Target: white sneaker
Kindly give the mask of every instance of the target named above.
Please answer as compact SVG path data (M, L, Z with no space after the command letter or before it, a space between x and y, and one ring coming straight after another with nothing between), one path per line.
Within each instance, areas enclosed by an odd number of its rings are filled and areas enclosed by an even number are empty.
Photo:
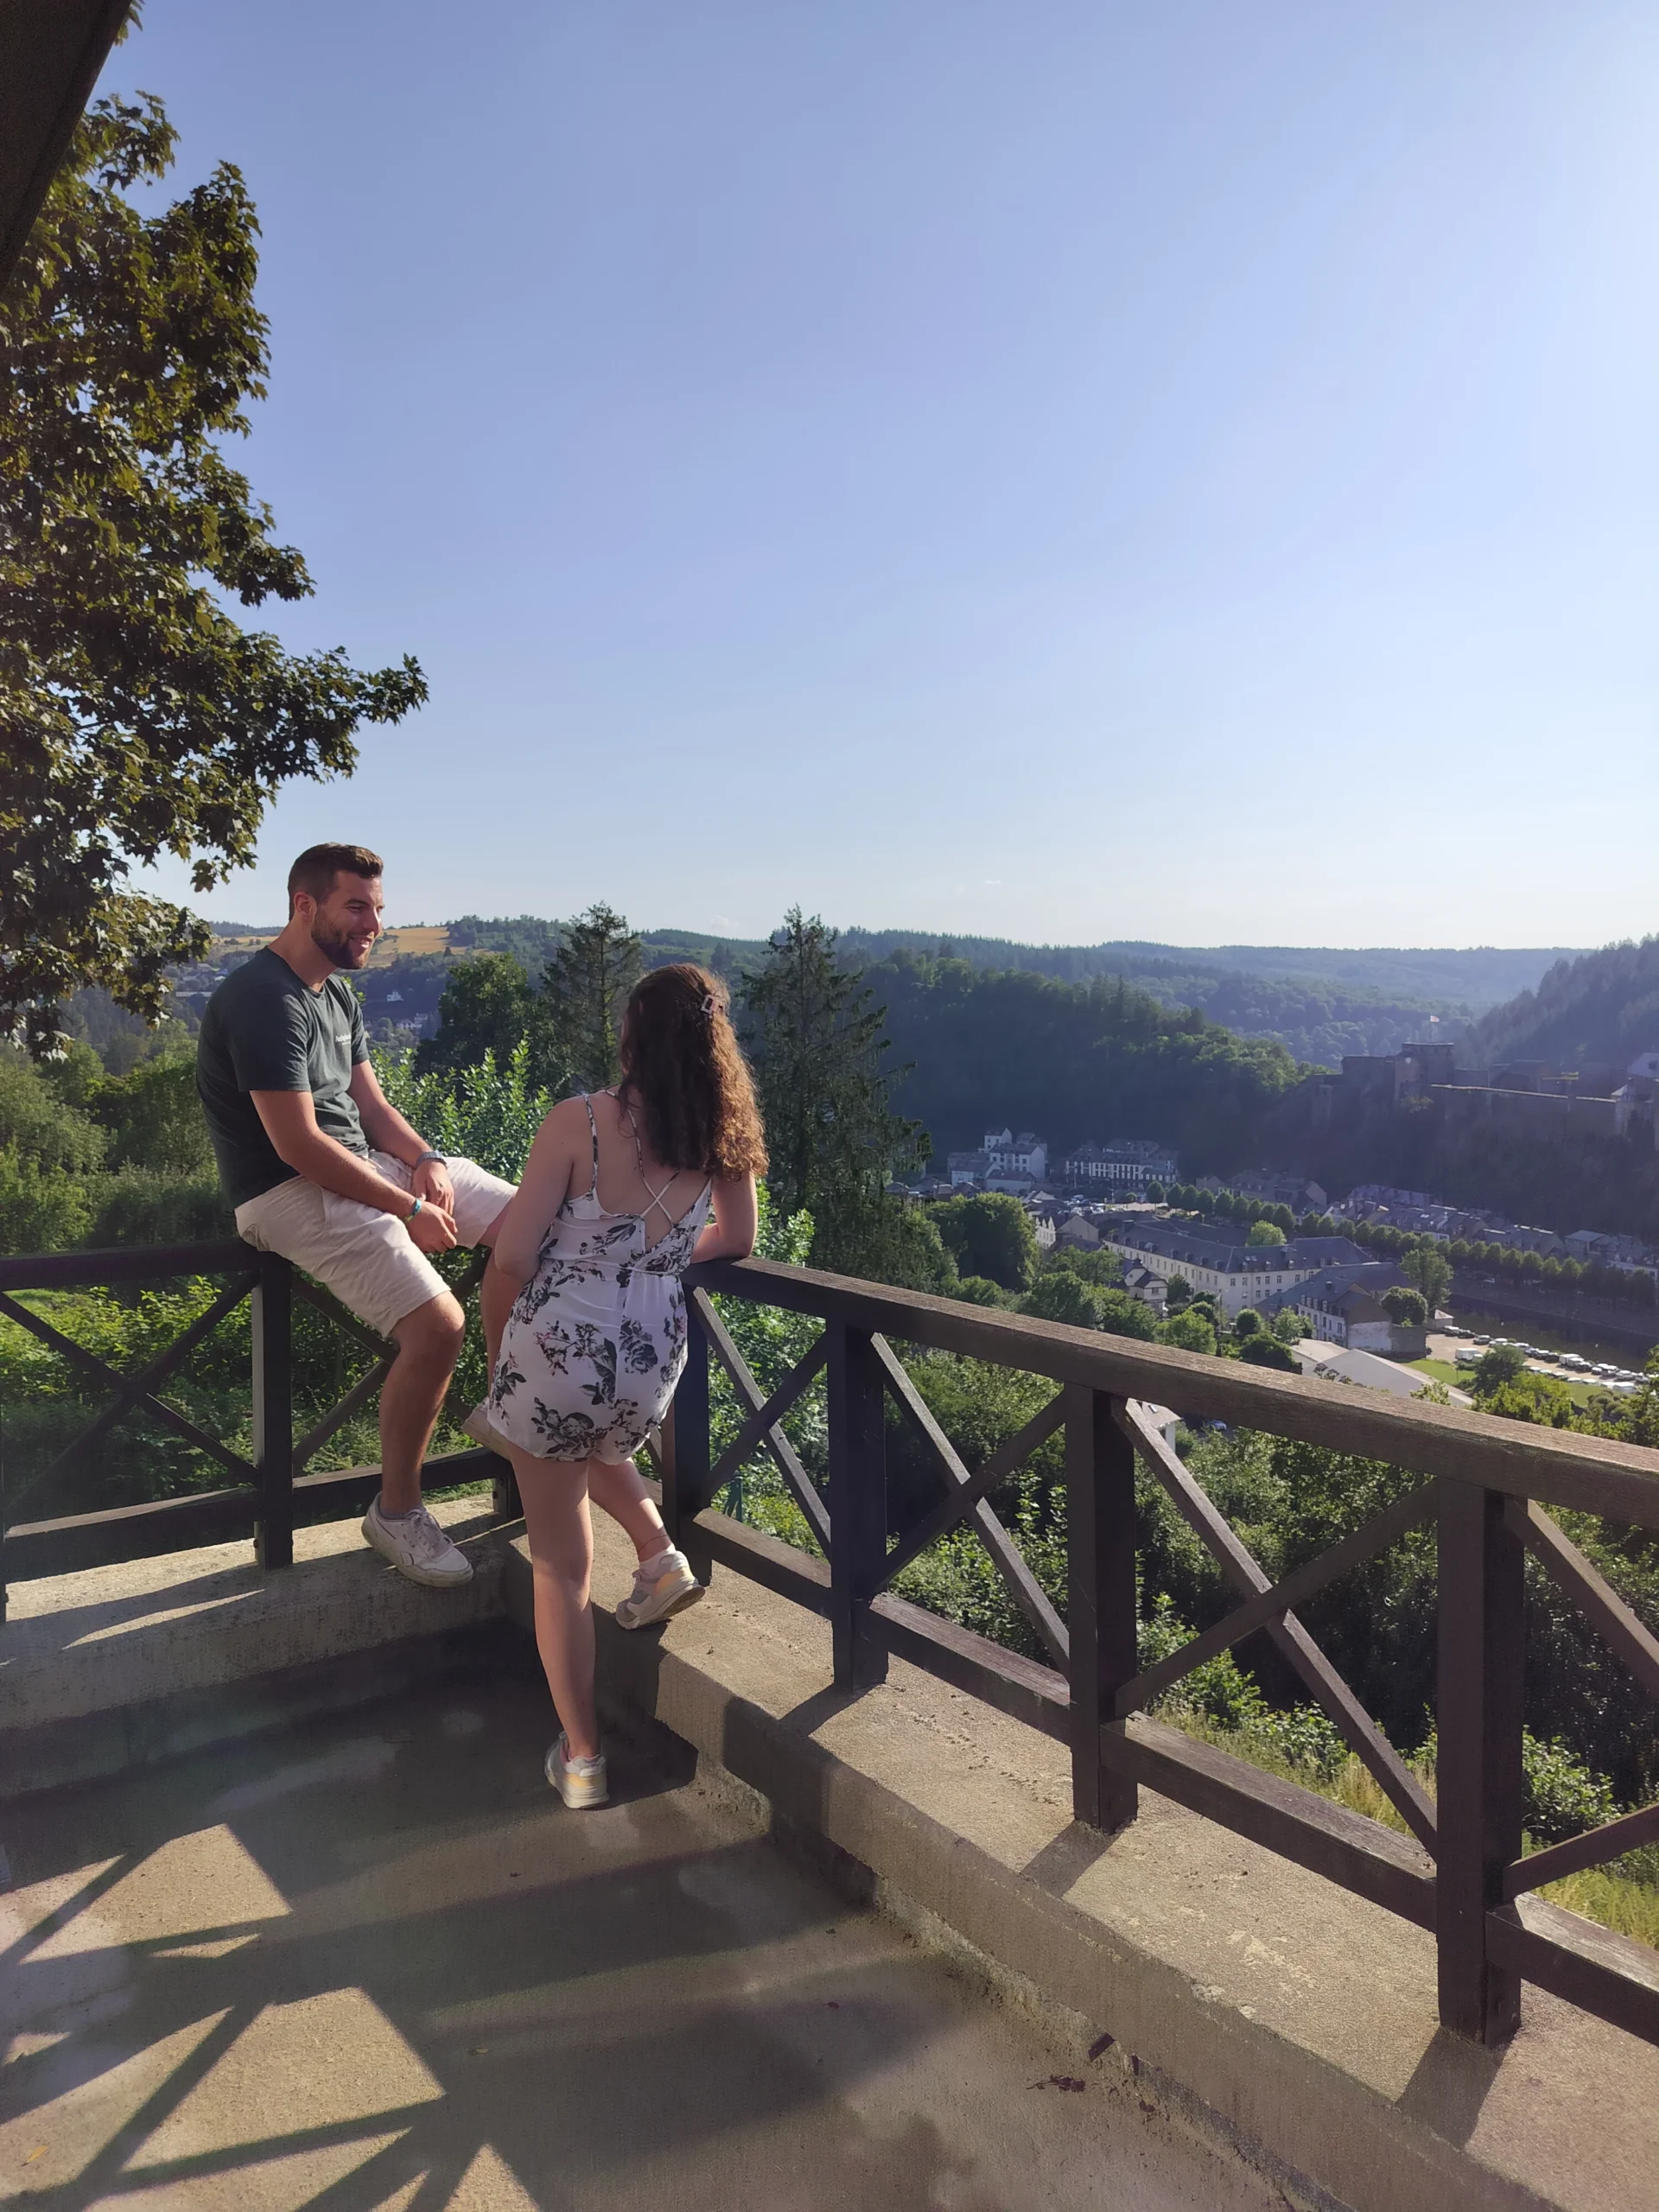
M632 1591L615 1608L615 1618L624 1629L638 1629L680 1612L702 1599L705 1589L696 1579L683 1553L671 1549L652 1563L655 1572L649 1578L643 1567L637 1567Z
M588 1809L604 1805L609 1800L604 1757L573 1763L569 1755L566 1738L563 1733L548 1751L544 1764L545 1777L559 1792L566 1806L573 1809Z
M486 1399L470 1411L460 1425L462 1432L477 1444L505 1458L508 1452L507 1442L491 1423L488 1415L488 1402Z
M473 1578L473 1567L423 1505L413 1516L388 1518L382 1512L378 1497L371 1504L360 1527L365 1540L410 1580L428 1586L446 1587L462 1584Z

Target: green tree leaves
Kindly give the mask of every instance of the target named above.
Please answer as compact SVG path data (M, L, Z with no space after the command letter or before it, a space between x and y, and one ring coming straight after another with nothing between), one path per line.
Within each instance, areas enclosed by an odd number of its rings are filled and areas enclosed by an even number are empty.
M932 1220L962 1274L986 1277L1011 1291L1025 1291L1033 1280L1039 1255L1031 1221L1017 1199L1008 1193L990 1192L957 1197L932 1208ZM1057 1311L1048 1318L1071 1318Z
M57 1041L59 1003L80 985L104 985L120 1005L153 1022L165 1007L167 967L206 950L207 927L181 906L131 888L130 870L168 853L191 863L194 888L203 893L251 861L266 803L286 780L348 772L360 723L396 721L427 696L416 662L365 673L353 670L340 650L294 657L270 634L243 630L225 603L302 599L313 589L300 553L271 537L272 518L219 448L221 437L246 433L245 402L264 397L268 326L254 305L257 224L242 176L227 163L181 200L149 215L127 195L167 175L176 138L157 99L98 101L81 123L0 311L0 742L8 769L0 794L0 1015L39 1050Z
M547 957L534 982L518 958L510 954L480 954L455 963L444 986L437 1033L416 1048L416 1067L421 1073L477 1066L487 1052L504 1066L521 1043L527 1046L531 1077L557 1095L573 1088L592 1090L607 1087L616 1080L618 1039L624 1001L640 972L640 941L622 916L602 902L557 926L549 939Z

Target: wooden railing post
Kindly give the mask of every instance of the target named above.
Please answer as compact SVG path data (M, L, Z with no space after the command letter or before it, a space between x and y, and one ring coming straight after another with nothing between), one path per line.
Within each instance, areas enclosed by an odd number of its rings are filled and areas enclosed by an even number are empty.
M260 1253L257 1280L251 1294L253 1456L257 1487L255 1529L255 1559L263 1568L291 1567L293 1560L292 1300L290 1263L276 1253Z
M1513 1970L1495 1965L1488 1951L1487 1913L1503 1902L1503 1869L1520 1855L1522 1838L1524 1630L1524 1554L1516 1506L1474 1484L1443 1478L1438 1510L1438 1720L1437 1915L1440 2017L1446 2028L1492 2048L1503 2043L1519 2025L1520 1980Z
M1133 1445L1113 1419L1111 1396L1080 1385L1067 1385L1065 1412L1071 1731L1074 1817L1079 1821L1110 1832L1135 1819L1139 1798L1135 1782L1109 1768L1103 1757L1102 1728L1121 1736L1128 1724L1112 1719L1116 1691L1137 1675L1135 1484L1135 1457Z
M887 1653L868 1633L869 1605L880 1585L887 1547L885 1409L881 1374L869 1332L831 1320L828 1362L829 1469L833 1662L835 1683L843 1688L872 1687L887 1677Z
M695 1526L695 1516L709 1502L706 1495L710 1465L709 1402L709 1349L708 1337L699 1319L694 1298L687 1297L687 1357L662 1433L662 1511L671 1541L684 1553L697 1579L706 1583L712 1571L712 1560Z
M515 1521L522 1516L523 1508L515 1471L510 1459L498 1452L495 1466L492 1473L492 1515L497 1521Z

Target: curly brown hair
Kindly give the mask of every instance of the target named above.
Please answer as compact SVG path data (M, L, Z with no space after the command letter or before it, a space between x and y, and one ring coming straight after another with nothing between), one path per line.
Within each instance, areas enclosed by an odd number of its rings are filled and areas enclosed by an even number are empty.
M725 1181L764 1173L768 1164L762 1123L751 1076L729 1019L728 993L720 980L692 963L672 963L647 971L627 1001L620 1042L619 1100L639 1106L652 1152L665 1168L699 1171Z

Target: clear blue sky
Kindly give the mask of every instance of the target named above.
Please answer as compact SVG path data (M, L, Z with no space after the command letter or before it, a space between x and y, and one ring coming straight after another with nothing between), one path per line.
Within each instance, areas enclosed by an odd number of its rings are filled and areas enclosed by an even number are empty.
M318 596L277 624L296 647L341 644L362 664L416 653L432 682L430 708L396 732L369 731L351 784L294 789L268 820L258 869L203 903L219 915L275 916L291 853L324 835L366 839L386 853L392 917L574 910L602 896L639 922L760 934L795 900L833 920L1070 941L1585 944L1659 927L1652 837L1659 757L1659 11L1601 0L604 0L147 2L144 29L113 56L105 85L158 91L181 129L181 183L226 157L245 170L264 225L261 300L274 325L272 391L239 458L314 569Z

